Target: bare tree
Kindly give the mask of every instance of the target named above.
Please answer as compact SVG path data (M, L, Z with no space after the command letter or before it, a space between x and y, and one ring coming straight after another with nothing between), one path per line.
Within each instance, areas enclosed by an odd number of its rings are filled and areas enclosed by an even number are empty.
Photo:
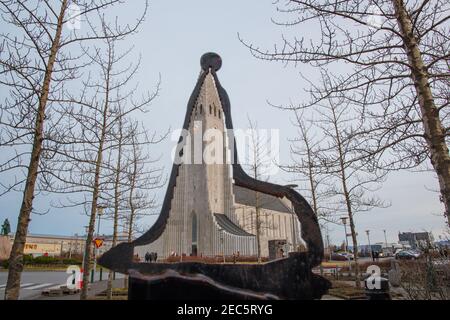
M46 182L47 187L51 192L70 194L64 206L84 206L89 217L89 224L84 257L83 286L80 299L87 299L87 287L89 280L89 273L92 260L92 243L97 212L99 207L107 207L113 188L110 181L117 177L111 169L111 162L104 158L106 152L117 147L114 130L119 120L136 112L145 112L148 106L154 99L158 92L158 87L154 93L148 93L139 100L135 101L132 95L138 90L136 86L130 88L131 82L139 67L139 62L130 64L126 61L130 58L131 49L125 50L123 54L117 50L118 43L123 40L125 35L118 37L110 36L116 33L117 26L111 26L103 20L101 30L95 32L95 36L104 39L104 47L96 46L90 50L83 48L84 52L98 69L98 78L90 75L84 83L80 97L70 96L67 100L68 104L66 108L61 108L61 115L67 118L66 129L63 135L54 138L62 145L56 151L50 162L51 170L50 178Z
M256 122L253 122L247 115L248 121L248 131L246 137L249 139L245 156L246 167L249 172L250 176L256 180L262 180L267 179L270 173L270 169L274 164L270 156L270 137L260 131ZM273 230L274 226L269 224L264 224L262 217L262 210L267 204L258 191L254 191L254 219L253 216L253 211L250 218L253 226L253 220L256 233L257 255L258 263L261 263L261 236L264 228Z
M112 243L111 247L115 247L117 245L118 235L118 229L120 209L121 205L123 201L123 189L124 187L122 183L123 169L123 151L127 138L124 132L124 128L126 117L119 116L117 123L117 133L113 135L117 145L116 148L111 148L109 154L111 155L116 151L116 163L113 169L113 191L114 189L113 198L113 226ZM108 275L107 294L107 299L112 300L112 291L113 271L110 271ZM119 114L121 114L120 107L120 103L118 104L119 110Z
M151 136L148 136L147 131L142 131L145 135L139 134L137 121L134 126L129 155L127 162L128 164L125 173L125 183L129 187L126 195L125 214L124 218L127 229L128 242L132 242L136 233L143 233L143 228L139 228L139 221L145 217L160 214L156 210L158 207L155 191L165 185L166 179L163 179L163 168L155 165L160 159L153 157L147 147L159 143L168 136L168 130L164 135L157 136L155 131ZM125 279L125 288L128 285L127 276Z
M9 90L10 95L1 106L0 121L2 135L0 147L13 147L12 156L2 162L0 172L16 171L17 175L15 181L9 184L2 184L5 193L18 187L24 195L19 213L15 238L10 257L7 286L5 292L5 299L17 299L19 295L20 277L23 266L23 251L35 195L35 190L44 170L40 170L44 157L50 152L55 145L47 138L51 131L60 129L60 118L52 116L53 111L57 108L66 91L69 81L80 77L80 70L87 62L77 48L81 44L100 39L91 32L93 26L90 22L90 18L122 2L118 0L81 1L77 2L76 9L65 0L53 4L46 1L14 1L6 0L0 2L1 18L13 31L1 33L0 68L1 84ZM77 32L75 24L82 18L88 23L89 27ZM109 36L121 36L134 31L132 27L128 26ZM26 177L20 177L23 171Z
M335 199L335 211L344 213L348 217L352 237L355 266L356 285L360 287L358 257L358 247L355 214L369 211L374 208L382 208L389 205L381 200L373 193L380 189L388 171L378 169L366 158L360 158L360 144L364 142L359 135L359 128L358 121L352 115L352 107L342 99L338 100L329 99L326 104L317 107L317 113L321 114L321 119L316 122L327 138L325 147L319 151L321 166L333 180L328 191L329 196Z
M149 148L161 142L167 135L167 133L159 136L154 132L150 137L147 130L136 121L122 117L117 122L117 132L115 135L116 147L109 149L109 154L115 154L115 164L112 170L112 185L109 189L113 190L111 201L113 225L113 236L112 247L117 246L119 224L121 223L124 227L128 242L132 242L135 232L139 232L139 221L146 216L158 214L153 210L157 208L156 197L152 192L163 186L165 182L162 178L162 174L163 168L153 166L160 158L151 158ZM107 293L108 299L112 299L112 285L113 273L111 270L108 277L108 282ZM125 279L125 285L127 285L126 277Z
M321 29L317 37L310 38L304 33L292 40L284 38L281 45L270 51L264 51L255 46L246 44L256 57L269 60L309 64L320 71L329 81L326 85L322 82L317 83L304 77L311 85L311 101L303 103L302 107L314 105L331 97L343 97L359 107L359 113L367 132L372 133L371 145L364 146L366 155L377 157L381 167L395 169L418 166L429 158L438 178L441 196L445 208L444 214L450 222L450 158L448 149L449 135L449 56L450 39L449 35L450 4L443 0L430 1L426 0L357 0L347 1L291 0L282 5L278 2L277 11L290 17L292 21L275 23L286 26L299 26L299 30L309 30L313 26Z
M333 204L331 202L333 196L329 191L331 177L327 172L327 168L323 168L321 160L321 154L322 143L326 137L321 136L320 131L314 124L314 118L307 118L304 110L293 109L295 117L293 123L297 130L297 137L290 140L291 144L290 148L291 160L291 164L280 165L281 169L294 175L292 180L299 184L298 189L309 200L316 215L317 215L320 227L324 236L324 241L327 245L327 251L329 258L331 255L329 240L329 224L340 224L339 218L335 213Z
M319 136L319 129L313 126L315 120L306 118L303 110L292 110L295 116L294 123L297 129L297 137L290 140L291 142L290 150L292 163L280 166L284 171L295 174L295 181L301 182L307 185L304 189L299 190L306 191L306 195L310 200L314 211L321 222L335 222L333 217L331 208L327 205L329 196L326 190L329 187L327 181L330 175L324 174L320 157L321 143L324 137Z

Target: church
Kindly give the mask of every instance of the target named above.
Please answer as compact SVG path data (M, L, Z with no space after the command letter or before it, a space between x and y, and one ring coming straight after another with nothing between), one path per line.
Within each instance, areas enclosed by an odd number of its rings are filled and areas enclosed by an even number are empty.
M221 57L214 53L206 53L200 58L201 71L188 103L183 125L174 153L171 173L159 216L150 229L133 241L119 244L100 256L98 262L104 268L129 275L129 300L141 299L247 299L319 299L331 285L329 281L312 273L312 269L321 263L324 251L323 242L317 217L308 202L290 185L279 185L250 176L242 167L239 161L231 113L231 104L226 90L221 86L217 74L222 65ZM234 263L223 263L219 258L238 254L242 259ZM147 263L144 256L148 253L157 253L157 263ZM256 261L259 252L263 263L246 263Z
M142 260L147 252L156 252L159 260L175 255L212 257L220 255L258 256L258 233L260 256L273 259L288 255L292 251L296 251L303 241L300 235L301 226L291 202L286 196L258 188L259 181L249 179L247 183L237 182L235 177L246 175L239 164L232 128L231 113L227 94L220 86L216 73L222 65L221 57L214 53L207 53L201 57L201 72L196 85L188 103L182 134L175 152L174 162L160 216L150 230L134 245L134 255ZM208 147L213 157L213 161L204 158Z

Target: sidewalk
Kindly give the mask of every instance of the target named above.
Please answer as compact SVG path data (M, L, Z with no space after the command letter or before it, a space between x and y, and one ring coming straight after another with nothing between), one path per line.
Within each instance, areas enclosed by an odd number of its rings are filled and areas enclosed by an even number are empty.
M104 281L98 281L90 284L90 289L88 292L88 299L90 299L101 293L103 291L107 289L107 280L102 280ZM42 295L37 296L32 300L80 300L80 293L72 295L55 296L51 297ZM123 288L124 283L124 279L123 278L119 279L113 280L112 285L113 283L113 288Z

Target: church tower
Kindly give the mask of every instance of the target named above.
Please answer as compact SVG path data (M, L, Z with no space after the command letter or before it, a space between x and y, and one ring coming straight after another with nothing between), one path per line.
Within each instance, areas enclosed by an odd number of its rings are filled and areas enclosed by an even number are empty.
M202 58L202 67L203 71L198 82L195 97L191 97L191 107L187 109L185 128L181 140L176 149L176 160L179 164L174 185L167 188L173 188L173 195L170 212L164 232L157 240L149 245L135 248L135 252L142 257L147 252L157 252L159 257L166 257L173 254L200 255L212 256L222 254L231 255L238 252L242 255L254 255L256 251L256 240L254 235L243 230L238 224L238 220L234 208L232 173L231 163L227 161L228 147L224 119L225 115L213 73L220 68L221 61L219 56L207 59Z

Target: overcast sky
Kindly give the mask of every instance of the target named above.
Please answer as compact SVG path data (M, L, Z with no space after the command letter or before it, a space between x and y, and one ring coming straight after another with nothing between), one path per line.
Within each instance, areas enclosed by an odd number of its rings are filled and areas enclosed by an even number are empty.
M169 129L179 129L182 125L188 100L200 71L199 59L204 52L214 51L221 55L223 62L222 69L217 73L222 85L230 96L232 114L235 128L247 128L247 114L258 123L259 128L280 129L280 140L281 163L289 162L289 139L295 135L295 130L290 123L291 115L268 106L268 101L278 104L300 101L307 98L306 85L299 77L300 70L312 80L317 76L312 69L302 65L297 66L266 62L255 59L239 41L237 34L261 47L270 49L280 39L281 35L315 37L316 28L297 28L288 30L271 23L270 19L277 14L271 0L222 1L216 0L174 1L154 0L150 2L149 14L138 35L131 37L128 41L143 58L137 78L142 88L151 90L161 74L162 88L160 95L154 102L150 113L143 116L144 124L151 130L163 131ZM387 233L388 241L396 242L398 231L432 231L436 237L443 232L445 221L440 212L443 210L436 194L426 189L438 189L437 182L430 173L401 172L390 175L379 194L380 198L392 202L392 207L372 211L355 217L360 243L368 243L364 230L371 229L371 242L384 241L383 228ZM81 209L51 209L47 215L33 215L29 231L35 233L67 235L84 232L84 226L88 224L88 217L83 215ZM21 194L11 194L0 198L0 218L8 217L14 231L21 199ZM171 161L170 154L175 142L168 139L154 149L155 156L162 155L160 164L164 166L166 175L170 175ZM142 1L130 1L127 6L130 10L120 10L120 16L124 21L134 18L142 6L136 5ZM332 225L330 237L333 243L342 243L344 231L342 227ZM38 195L35 206L42 211L48 209L51 197ZM289 183L290 176L280 173L270 179L279 183ZM102 221L101 233L111 233L112 227L110 221ZM157 193L161 203L165 192L165 187ZM150 216L143 222L150 226L155 218Z

